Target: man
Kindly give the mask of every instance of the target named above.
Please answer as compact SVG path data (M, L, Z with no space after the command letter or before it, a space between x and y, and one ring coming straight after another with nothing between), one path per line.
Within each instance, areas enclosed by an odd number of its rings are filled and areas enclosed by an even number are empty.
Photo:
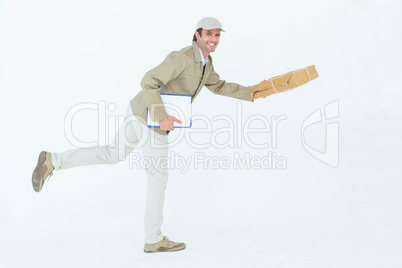
M174 129L174 122L181 122L176 118L167 114L161 98L160 94L182 94L191 95L194 100L204 86L214 93L243 100L252 101L252 97L248 88L234 83L228 83L221 79L214 70L210 53L214 52L219 43L220 37L223 30L222 25L217 19L210 17L205 17L198 22L191 46L170 53L161 64L146 73L141 82L142 91L131 101L126 113L127 118L134 116L136 120L132 120L120 127L116 137L120 137L124 134L131 141L137 142L144 141L141 147L144 157L167 159L168 155L168 143L167 134ZM52 175L53 171L77 166L107 163L116 163L120 160L120 156L126 156L132 151L134 146L127 148L126 139L119 139L117 145L112 147L80 148L60 153L41 152L39 157L38 164L33 173L32 178L33 188L38 192L42 189L44 182ZM163 221L162 215L166 185L168 178L168 171L165 165L147 167L147 191L144 223L145 231L145 243L144 252L176 251L184 249L186 244L174 242L162 235L161 228ZM160 128L146 128L147 107L153 121L159 122Z

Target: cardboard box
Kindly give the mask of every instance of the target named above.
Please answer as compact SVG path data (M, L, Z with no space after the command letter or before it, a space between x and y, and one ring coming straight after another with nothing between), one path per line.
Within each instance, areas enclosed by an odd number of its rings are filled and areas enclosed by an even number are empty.
M293 71L289 72L285 74L270 78L269 80L265 81L253 86L249 87L250 92L255 100L256 99L295 88L308 82L318 77L318 74L314 65L313 65L303 68Z

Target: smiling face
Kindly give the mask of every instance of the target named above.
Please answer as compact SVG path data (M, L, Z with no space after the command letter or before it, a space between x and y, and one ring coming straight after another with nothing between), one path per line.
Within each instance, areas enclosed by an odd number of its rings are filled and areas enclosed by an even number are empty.
M221 33L221 29L213 29L209 30L202 30L202 32L201 37L198 32L195 32L196 37L197 39L197 43L203 54L204 58L206 58L210 53L214 52L216 48L219 43Z

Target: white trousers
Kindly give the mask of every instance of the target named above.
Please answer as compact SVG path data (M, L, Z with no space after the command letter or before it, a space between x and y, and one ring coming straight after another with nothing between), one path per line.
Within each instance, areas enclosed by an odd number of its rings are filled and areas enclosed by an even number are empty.
M145 232L145 243L155 243L164 238L161 229L163 221L163 207L165 195L165 191L168 179L168 174L167 165L160 164L167 160L168 154L168 140L167 135L162 135L155 132L139 122L134 118L130 105L128 105L126 113L126 120L119 128L112 146L88 148L81 148L70 150L60 153L52 153L52 163L56 170L71 168L85 165L108 164L114 164L126 158L134 148L141 146L143 157L156 160L150 162L146 169L147 175L147 188L145 212L144 222ZM158 167L151 163L159 163ZM162 161L157 161L160 157Z

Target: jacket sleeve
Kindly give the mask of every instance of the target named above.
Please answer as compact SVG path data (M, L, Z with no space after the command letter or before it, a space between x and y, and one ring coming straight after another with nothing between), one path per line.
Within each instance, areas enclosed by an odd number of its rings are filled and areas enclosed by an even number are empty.
M217 74L212 65L212 70L205 84L205 85L211 92L225 96L232 97L238 99L249 101L253 101L253 99L248 87L243 86L235 83L229 83L224 80L220 80L220 76Z
M162 87L166 85L169 81L174 79L180 75L184 71L186 67L186 60L184 55L180 52L174 51L169 54L162 63L151 70L147 72L141 81L141 85L145 102L149 110L151 117L153 121L159 121L166 118L169 115L167 114L160 95L161 93Z

